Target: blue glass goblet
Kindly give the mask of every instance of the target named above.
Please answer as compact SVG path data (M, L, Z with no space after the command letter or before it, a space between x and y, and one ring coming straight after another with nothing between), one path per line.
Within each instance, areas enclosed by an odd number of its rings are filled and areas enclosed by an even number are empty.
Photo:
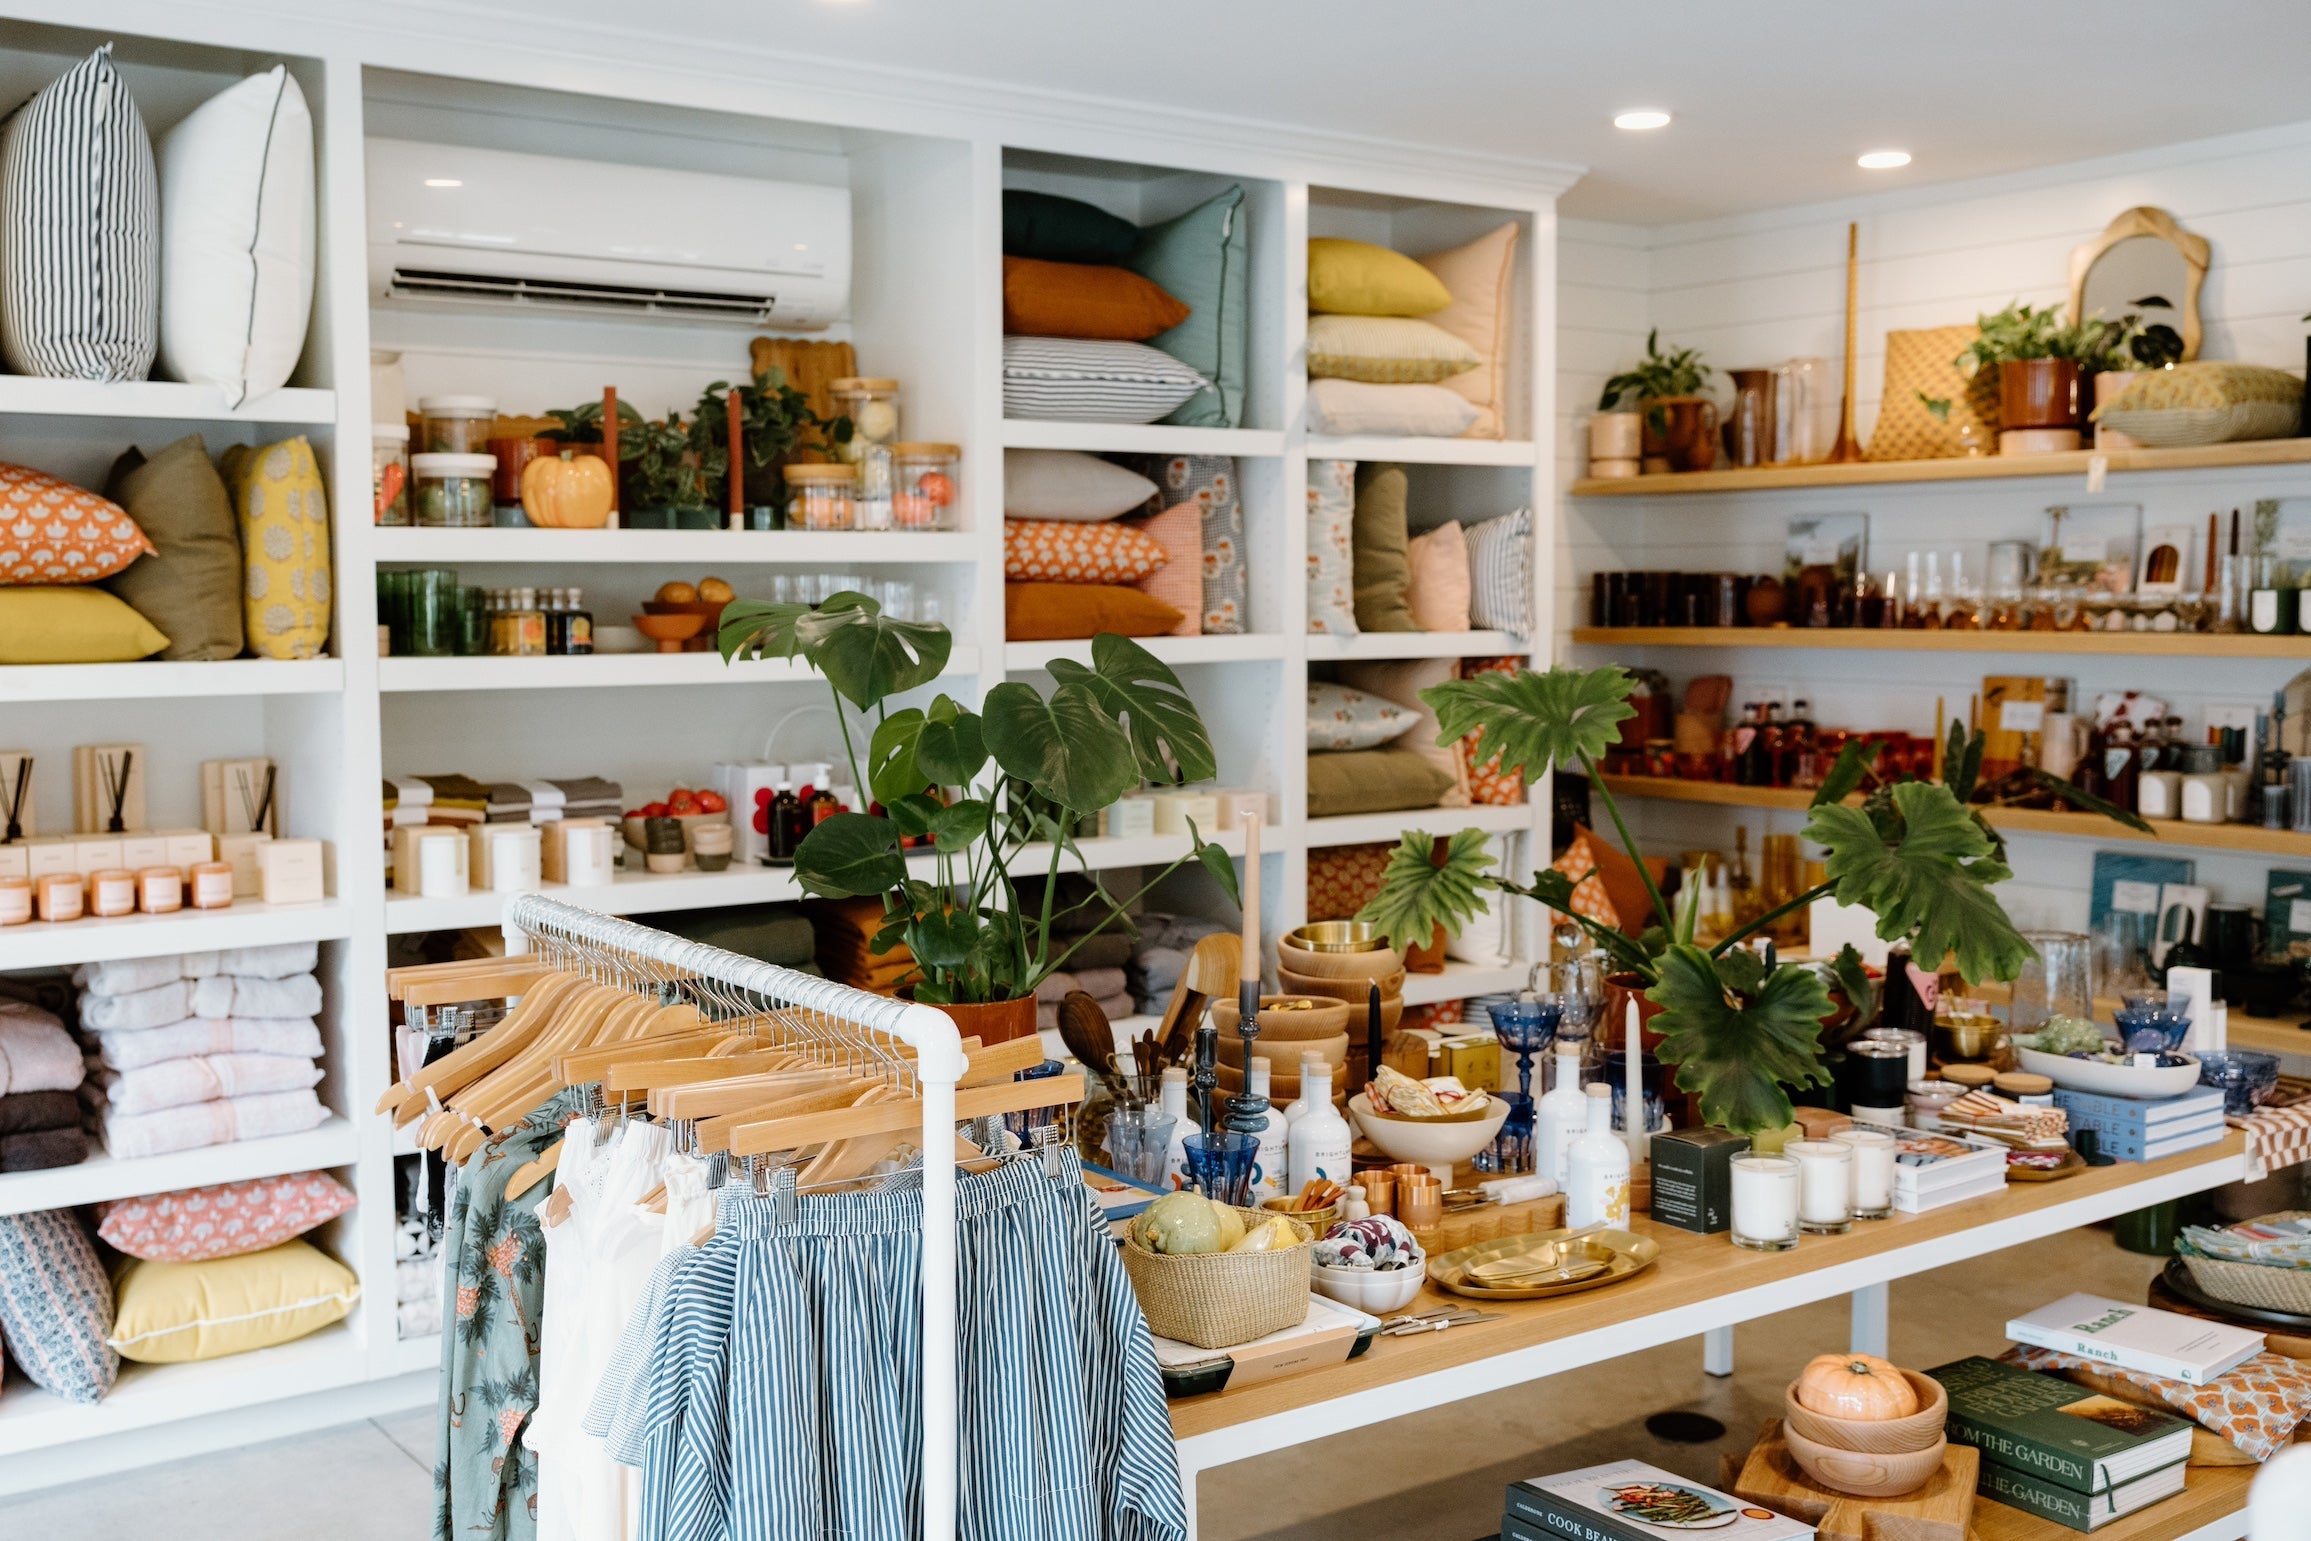
M1554 1001L1518 999L1494 1004L1489 1010L1495 1034L1502 1047L1516 1054L1518 1062L1519 1088L1529 1106L1531 1100L1533 1056L1546 1050L1554 1038L1565 1008Z
M1222 1129L1214 1132L1196 1132L1184 1137L1184 1154L1191 1186L1211 1200L1249 1208L1251 1184L1256 1164L1258 1142L1256 1136Z

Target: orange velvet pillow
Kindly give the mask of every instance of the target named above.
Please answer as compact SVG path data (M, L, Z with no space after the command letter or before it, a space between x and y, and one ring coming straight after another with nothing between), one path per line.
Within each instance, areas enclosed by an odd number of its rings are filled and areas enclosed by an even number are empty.
M1004 331L1010 335L1141 342L1179 325L1190 316L1190 308L1152 281L1126 268L1004 257Z
M1172 559L1164 544L1140 529L1108 522L1005 520L1005 576L1007 580L1107 584L1132 584L1164 569Z
M1156 514L1120 521L1158 544L1169 560L1151 573L1132 580L1135 587L1182 612L1182 619L1172 629L1170 635L1200 636L1203 599L1202 505L1196 501L1178 503Z
M1167 635L1182 618L1178 610L1135 588L1112 585L1039 582L1009 582L1005 584L1006 635L1010 641L1066 640L1088 638L1102 632L1134 637Z
M149 539L120 506L94 493L28 467L0 463L0 584L46 586L90 583L122 572L141 556L156 552Z

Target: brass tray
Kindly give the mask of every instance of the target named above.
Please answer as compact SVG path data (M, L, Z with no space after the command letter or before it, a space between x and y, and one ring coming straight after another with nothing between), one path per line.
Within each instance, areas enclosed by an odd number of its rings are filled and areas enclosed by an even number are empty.
M1644 1271L1658 1259L1660 1247L1654 1240L1621 1230L1594 1231L1559 1249L1564 1230L1495 1238L1432 1257L1427 1264L1430 1280L1442 1289L1468 1298L1501 1300L1550 1298L1615 1284ZM1473 1274L1485 1266L1529 1257L1538 1264L1560 1250L1571 1255L1558 1260L1579 1271L1576 1277L1555 1276L1546 1282L1517 1282L1511 1279L1489 1285Z

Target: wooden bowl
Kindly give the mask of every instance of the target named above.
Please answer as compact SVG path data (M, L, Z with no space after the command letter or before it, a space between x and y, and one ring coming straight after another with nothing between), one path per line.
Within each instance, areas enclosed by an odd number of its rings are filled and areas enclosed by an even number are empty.
M1298 1099L1301 1088L1296 1062L1290 1075L1272 1068L1269 1101L1279 1109ZM1222 1062L1215 1066L1216 1085L1219 1092L1231 1097L1245 1090L1244 1073L1239 1067ZM1348 1089L1341 1084L1343 1078L1335 1075L1332 1101L1335 1108L1347 1117L1349 1096Z
M1898 1455L1921 1450L1943 1438L1948 1409L1946 1392L1938 1380L1906 1369L1902 1372L1917 1396L1921 1411L1903 1418L1884 1420L1855 1420L1826 1415L1805 1407L1797 1398L1795 1379L1785 1389L1784 1429L1829 1449L1869 1455Z
M1309 1055L1319 1056L1332 1067L1334 1082L1338 1083L1344 1074L1350 1039L1346 1032L1327 1039L1271 1042L1263 1035L1256 1043L1255 1054L1270 1061L1272 1077L1280 1079L1288 1070L1297 1086L1300 1063ZM1241 1068L1244 1058L1244 1040L1223 1029L1217 1044L1219 1063Z
M1939 1434L1923 1449L1893 1454L1857 1452L1838 1449L1810 1439L1785 1425L1782 1432L1785 1447L1796 1465L1818 1485L1861 1498L1888 1498L1913 1493L1927 1484L1941 1468L1946 1449L1946 1438Z
M1265 995L1260 998L1259 1035L1262 1042L1291 1042L1328 1039L1348 1033L1352 1010L1345 1002L1323 997L1302 995ZM1211 1001L1212 1018L1223 1037L1236 1035L1240 1019L1239 1004L1230 998ZM1306 1002L1304 1009L1282 1009L1285 1002Z
M1323 952L1300 946L1285 937L1277 942L1280 967L1299 975L1340 980L1361 980L1387 977L1403 967L1402 957L1392 948L1385 947L1359 952Z
M1279 980L1287 993L1336 999L1349 1003L1353 1012L1359 1012L1366 1004L1370 988L1377 983L1384 1001L1401 998L1407 972L1401 965L1383 976L1349 978L1336 976L1305 975L1286 965L1279 965Z
M706 624L706 616L695 613L658 615L646 614L633 617L635 628L656 644L656 650L661 653L677 653L683 651L683 644L700 633Z

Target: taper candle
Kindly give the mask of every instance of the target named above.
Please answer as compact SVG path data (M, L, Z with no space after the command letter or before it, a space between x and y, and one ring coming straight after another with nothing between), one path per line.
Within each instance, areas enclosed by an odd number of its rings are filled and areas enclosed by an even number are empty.
M1631 998L1626 1007L1624 1053L1625 1069L1624 1133L1632 1166L1645 1159L1650 1137L1649 1118L1642 1091L1642 1073L1641 1015L1637 1002Z
M1257 814L1247 812L1243 817L1245 852L1244 880L1242 886L1243 920L1240 979L1257 983L1262 975L1262 956L1260 922L1260 821Z

